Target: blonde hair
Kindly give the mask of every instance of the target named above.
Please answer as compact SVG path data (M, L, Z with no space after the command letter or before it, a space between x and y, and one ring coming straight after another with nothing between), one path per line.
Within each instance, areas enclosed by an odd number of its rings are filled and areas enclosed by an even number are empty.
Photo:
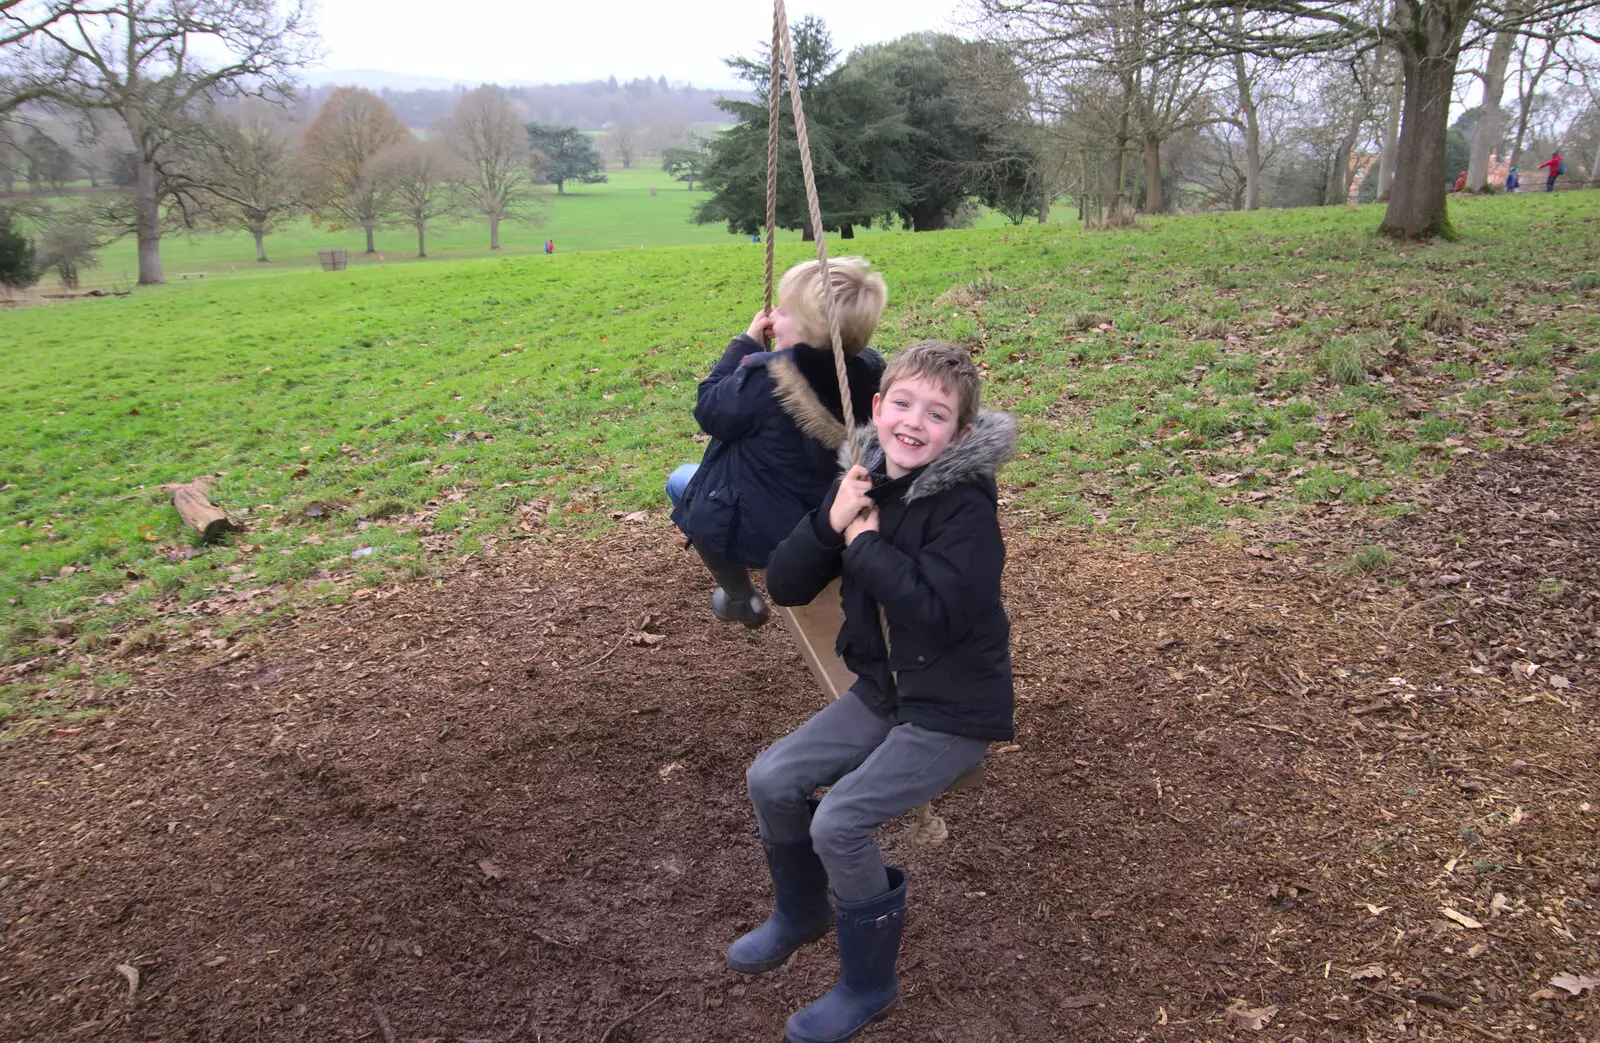
M925 378L940 386L943 391L958 398L958 431L967 428L976 417L980 405L981 381L979 370L966 350L952 343L936 340L923 340L910 345L893 354L880 380L881 395L887 396L896 382L910 379Z
M887 299L886 283L865 259L849 256L830 259L829 268L843 351L854 356L866 347L881 318ZM793 267L782 278L779 288L779 301L795 320L803 344L823 350L831 350L832 345L819 261L809 260Z

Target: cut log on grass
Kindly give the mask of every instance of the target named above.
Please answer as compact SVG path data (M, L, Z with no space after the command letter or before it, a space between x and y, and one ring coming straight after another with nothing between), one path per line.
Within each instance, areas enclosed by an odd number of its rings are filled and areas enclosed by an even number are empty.
M202 534L203 541L211 542L230 532L243 532L245 527L242 523L229 518L226 513L212 504L207 497L205 486L199 481L188 483L168 485L166 489L172 494L174 504L184 522Z

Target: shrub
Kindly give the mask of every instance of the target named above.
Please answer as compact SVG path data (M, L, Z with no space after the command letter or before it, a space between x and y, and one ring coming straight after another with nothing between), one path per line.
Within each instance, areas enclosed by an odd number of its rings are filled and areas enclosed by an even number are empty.
M9 288L23 288L31 285L38 280L39 272L36 260L35 244L16 227L15 217L10 211L0 210L0 285Z
M82 271L98 266L97 251L102 244L97 232L86 223L68 220L49 224L39 238L39 263L41 271L54 270L66 289L78 289Z

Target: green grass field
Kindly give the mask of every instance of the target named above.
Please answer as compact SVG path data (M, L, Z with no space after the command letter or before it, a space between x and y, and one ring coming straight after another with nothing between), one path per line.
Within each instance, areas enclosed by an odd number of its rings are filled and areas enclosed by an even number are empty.
M554 239L559 253L705 245L742 245L751 253L762 252L745 237L730 235L723 224L697 225L689 220L694 206L709 195L698 189L692 192L654 166L609 171L607 183L568 185L566 195L557 195L553 187L540 186L538 203L527 212L533 220L502 224L500 254L541 254L546 239ZM253 238L244 233L169 234L163 241L163 264L169 281L180 281L183 273L206 273L207 279L224 279L316 267L318 249L347 248L351 267L380 266L416 262L416 233L409 227L381 229L376 237L377 254L365 255L365 236L359 228L331 230L302 217L266 239L269 263L256 262ZM428 262L493 256L484 222L442 222L428 233ZM83 285L121 288L133 285L137 278L136 244L126 238L101 251L99 267L84 274ZM1009 223L991 211L977 220L975 227L998 227ZM862 238L909 233L862 228ZM779 242L799 242L800 233L780 231ZM1074 218L1076 213L1058 208L1055 220Z
M0 517L1 662L66 645L91 652L111 633L177 627L211 640L311 599L429 571L437 561L533 532L608 526L617 512L664 509L664 475L703 450L690 414L696 380L760 303L761 251L745 244L437 261L170 284L119 297L0 313ZM1132 231L1086 234L1068 225L867 236L850 245L885 271L892 299L876 345L887 351L924 336L965 343L986 368L988 400L1023 419L1022 455L1005 473L1010 512L1028 522L1159 541L1172 533L1333 504L1403 512L1406 482L1470 453L1593 430L1600 365L1600 192L1466 199L1451 206L1463 241L1417 248L1375 238L1377 208L1343 208L1155 219ZM246 536L203 551L182 527L161 485L216 473L212 497L250 525ZM46 707L50 677L0 688L0 715ZM108 687L122 677L102 656L90 670ZM784 266L810 255L810 247L788 242L779 249Z

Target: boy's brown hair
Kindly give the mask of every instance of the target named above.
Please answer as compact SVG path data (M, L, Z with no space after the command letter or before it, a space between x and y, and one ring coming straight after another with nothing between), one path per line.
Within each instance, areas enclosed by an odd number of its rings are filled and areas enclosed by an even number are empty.
M980 405L981 381L979 370L966 350L949 342L937 340L925 340L911 344L897 352L891 357L880 380L880 394L887 396L895 383L906 379L927 378L958 399L958 431L966 429L975 419Z
M886 283L865 259L847 256L830 259L829 270L840 327L842 347L847 354L855 355L866 347L881 318L887 299ZM782 277L778 292L780 303L794 317L803 342L814 349L831 350L832 346L819 261L809 260L793 267Z

